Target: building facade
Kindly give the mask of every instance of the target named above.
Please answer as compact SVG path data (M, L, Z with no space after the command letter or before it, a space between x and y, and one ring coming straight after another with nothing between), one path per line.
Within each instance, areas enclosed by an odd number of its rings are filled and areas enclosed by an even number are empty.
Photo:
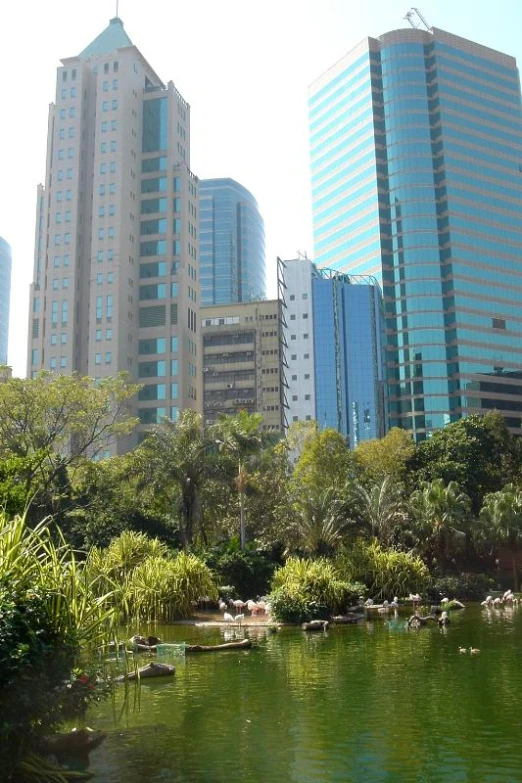
M286 383L285 391L287 404L286 415L288 424L299 421L316 421L315 396L314 325L312 299L312 285L313 263L307 258L297 258L278 262L282 265L281 274L283 285L280 291L280 296L284 305L283 316L283 328L284 372Z
M144 384L135 405L141 431L186 407L201 409L201 356L198 350L199 308L199 281L197 231L197 179L190 171L190 107L170 81L166 86L128 37L119 18L115 19L80 55L63 60L57 72L56 98L49 111L46 180L38 189L36 241L29 330L28 376L42 368L66 374L74 372L100 379L126 371L131 380ZM127 441L114 445L114 453L128 448L133 444Z
M356 447L360 441L383 437L387 430L387 409L384 350L384 311L381 290L374 279L352 277L328 270L315 270L312 281L315 364L315 394L316 420L321 428L332 427L345 436L351 447Z
M9 324L11 277L12 261L10 245L0 236L0 365L7 365L8 357Z
M281 320L281 303L278 299L205 307L201 308L201 327L203 343L203 384L204 390L203 413L205 425L212 425L221 414L233 414L243 409L250 413L258 412L263 415L262 430L283 432L283 398L281 352L282 327Z
M387 373L390 397L391 424L408 429L418 441L430 436L431 431L469 414L498 409L513 432L520 432L522 420L521 374L522 370L522 276L520 258L522 247L522 113L518 71L514 58L435 28L398 30L363 42L316 81L309 94L315 256L317 265L352 274L373 275L383 287L387 322Z
M232 178L201 180L199 184L199 232L202 305L206 306L260 300L266 297L264 224L255 199L249 191Z

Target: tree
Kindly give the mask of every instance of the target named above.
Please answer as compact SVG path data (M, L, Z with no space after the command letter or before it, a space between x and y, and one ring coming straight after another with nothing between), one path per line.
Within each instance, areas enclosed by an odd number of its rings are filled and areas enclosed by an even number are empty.
M369 528L375 537L385 546L390 546L398 527L406 520L406 514L402 492L402 488L391 475L386 475L381 481L367 490L359 483L354 488L353 495L354 501L361 519Z
M98 382L91 378L75 375L69 376L40 372L35 379L10 379L0 384L0 456L5 459L18 458L25 460L23 479L27 496L37 495L33 500L34 506L47 500L51 507L45 510L55 510L61 492L68 492L68 471L85 457L95 457L111 446L115 440L130 433L138 421L129 413L129 402L139 387L128 384L124 376L109 377Z
M439 562L449 560L452 548L457 547L465 542L465 528L469 519L470 511L470 498L461 490L456 482L450 482L447 486L442 479L437 479L412 493L410 500L410 511L416 524L420 548Z
M317 494L312 494L299 498L296 503L296 508L298 515L298 530L301 546L307 554L314 556L331 556L342 540L345 529L349 523L346 514L346 508L333 489L329 489Z
M513 584L513 589L518 592L517 554L522 545L522 491L512 484L508 484L500 491L488 494L485 498L480 514L481 521L488 526L487 536L493 543L506 545L510 549L512 558Z
M209 469L209 443L204 439L201 415L190 409L185 409L179 416L176 422L168 420L153 428L136 453L136 465L134 469L139 479L139 488L163 499L167 509L177 505L181 536L184 546L188 547L192 544L195 533L202 520L201 489Z
M409 466L416 475L416 482L428 482L441 478L445 484L453 481L457 482L463 491L470 497L474 513L478 515L485 494L500 490L504 484L517 479L520 471L520 445L517 439L509 433L502 417L498 414L493 412L483 416L472 415L433 433L431 438L418 444Z
M256 413L249 414L246 410L242 410L234 416L220 416L214 428L215 441L221 451L229 455L236 461L238 470L235 482L239 494L240 510L240 537L241 549L245 549L246 539L245 514L245 497L249 479L249 475L247 467L247 458L254 452L262 448L264 441L260 429L263 418L262 414Z
M297 497L304 492L318 495L322 492L331 488L339 492L343 491L348 483L354 480L354 471L353 454L349 449L342 435L333 429L326 429L317 432L306 439L303 446L301 455L296 463L293 476L294 493Z
M382 482L385 477L392 476L395 481L403 482L406 475L408 462L412 458L415 451L415 446L411 437L407 432L395 427L390 430L384 438L359 442L354 451L354 457L356 465L361 475L360 479L362 483L376 484Z

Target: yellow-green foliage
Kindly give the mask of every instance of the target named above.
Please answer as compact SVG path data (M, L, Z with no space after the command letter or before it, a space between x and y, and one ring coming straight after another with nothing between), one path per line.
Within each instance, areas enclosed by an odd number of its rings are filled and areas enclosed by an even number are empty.
M93 549L89 554L86 566L92 577L97 577L100 592L112 587L115 604L123 618L147 621L166 621L185 618L191 615L194 603L202 596L217 597L217 591L211 572L204 562L195 556L184 552L171 553L165 544L156 539L150 539L145 534L127 531L112 542L106 550Z
M410 553L393 549L385 549L375 540L368 542L359 540L353 548L338 558L337 565L347 578L360 580L366 584L371 595L384 597L403 596L407 593L421 591L428 585L430 578L429 571L421 558Z

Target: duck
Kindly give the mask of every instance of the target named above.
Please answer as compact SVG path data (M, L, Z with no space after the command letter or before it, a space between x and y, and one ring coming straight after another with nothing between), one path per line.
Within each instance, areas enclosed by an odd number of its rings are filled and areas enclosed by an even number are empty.
M480 653L480 649L479 648L475 648L470 646L469 649L470 654L478 654Z
M469 650L465 647L459 647L458 650L460 654L466 654L468 651Z

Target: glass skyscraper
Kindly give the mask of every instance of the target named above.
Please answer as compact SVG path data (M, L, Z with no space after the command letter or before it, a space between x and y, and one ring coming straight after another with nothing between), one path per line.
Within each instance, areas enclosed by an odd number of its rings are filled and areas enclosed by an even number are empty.
M0 365L7 365L8 349L9 325L10 301L11 273L12 263L10 245L0 236Z
M521 431L522 409L522 118L519 76L514 58L434 28L397 30L375 39L366 39L314 83L309 94L315 258L317 265L355 274L374 275L383 287L386 314L387 370L392 424L410 430L418 441L428 436L431 431L472 412L500 411L513 432Z
M264 225L256 200L249 191L231 178L199 180L199 227L201 302L203 306L245 302L264 299L266 295L265 280L265 248Z
M315 392L316 420L321 428L334 428L345 436L353 448L361 441L384 436L386 431L385 380L383 344L384 334L384 316L382 296L376 281L370 278L357 279L329 270L314 270L312 277L313 329L315 364Z

